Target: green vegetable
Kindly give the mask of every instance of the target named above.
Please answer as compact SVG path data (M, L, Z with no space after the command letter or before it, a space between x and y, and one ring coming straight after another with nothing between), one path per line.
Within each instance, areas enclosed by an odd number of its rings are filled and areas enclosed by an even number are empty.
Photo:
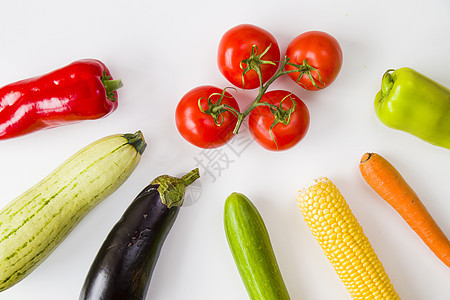
M382 80L381 89L377 94L375 98L375 110L378 117L386 126L407 132L420 138L432 144L450 149L450 90L412 69L407 67L394 70L389 70L384 73Z
M40 182L4 207L0 213L0 291L7 289L23 279L45 260L87 213L96 205L117 189L129 176L136 167L145 148L146 144L141 133L116 135L103 138L85 147L71 157Z
M238 193L232 193L226 200L224 214L224 223L226 236L234 259L242 280L247 290L250 299L267 300L284 300L290 298L277 263L266 227L263 220L256 208L248 198L242 194Z

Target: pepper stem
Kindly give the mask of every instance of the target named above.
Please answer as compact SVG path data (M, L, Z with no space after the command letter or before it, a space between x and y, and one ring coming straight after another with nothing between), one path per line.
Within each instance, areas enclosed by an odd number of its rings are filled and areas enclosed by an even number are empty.
M392 88L394 83L393 76L392 78L391 72L396 71L392 69L388 69L383 75L382 80L381 90L383 95L384 96L388 94Z
M101 78L102 83L105 89L106 95L108 99L112 101L116 101L117 99L116 95L114 92L118 89L122 87L123 87L123 83L121 79L111 79L111 76L106 75L105 71Z
M122 87L123 87L123 83L121 79L116 79L114 80L107 80L103 81L103 83L105 87L105 89L108 94Z
M176 206L182 206L184 200L185 192L186 187L193 183L197 179L200 177L198 167L180 178L174 177L167 175L163 175L159 176L152 181L151 184L159 184L158 190L161 198L161 202L169 208Z

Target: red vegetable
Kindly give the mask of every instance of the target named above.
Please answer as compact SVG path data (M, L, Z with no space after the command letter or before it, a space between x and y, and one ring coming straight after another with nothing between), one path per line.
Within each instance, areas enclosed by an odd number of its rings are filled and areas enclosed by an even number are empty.
M339 73L342 66L343 60L342 50L338 42L334 37L327 33L319 31L310 31L301 34L292 40L286 49L286 54L290 59L289 63L286 67L287 72L293 70L307 62L310 73L299 74L298 72L289 73L290 78L307 90L316 90L324 88L328 86L335 80ZM313 79L314 83L310 80Z
M178 130L185 140L198 147L207 149L219 147L225 144L234 137L233 131L237 122L237 118L236 114L239 112L239 105L233 96L224 90L208 85L197 87L186 93L177 105L175 117L176 125ZM233 112L223 109L223 104L234 110Z
M220 71L228 81L237 87L248 89L253 89L260 86L260 78L254 69L249 69L245 61L252 57L254 63L260 64L262 80L264 83L272 77L277 70L280 58L280 52L278 44L274 36L269 32L256 26L248 24L242 24L229 29L223 36L220 41L218 49L217 62Z
M266 93L262 96L261 102L265 102L269 105L260 105L255 107L250 113L248 122L250 132L255 141L267 150L276 151L286 150L293 147L303 139L308 130L310 122L310 117L308 108L302 100L290 92L282 90L274 90ZM282 109L273 109L277 107Z
M122 86L122 82L118 80L113 80L108 69L102 62L92 59L86 59L77 61L44 75L27 79L13 83L0 88L0 139L7 139L27 134L41 129L55 127L90 119L98 119L110 114L117 108L117 94L116 90Z

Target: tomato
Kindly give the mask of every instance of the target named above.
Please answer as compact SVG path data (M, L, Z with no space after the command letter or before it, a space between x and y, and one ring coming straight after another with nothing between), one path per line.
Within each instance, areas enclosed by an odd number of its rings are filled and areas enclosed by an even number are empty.
M317 69L321 77L321 82L319 81L319 77L316 71L312 70L311 73L316 83L320 88L324 88L330 85L335 80L339 73L342 65L343 59L342 50L338 42L334 37L327 33L319 31L311 31L301 34L291 41L287 48L286 56L290 58L289 62L299 65L303 64L304 59L309 65ZM308 90L318 90L307 76L308 75L303 75L298 82L301 86ZM294 72L289 74L290 78L297 82L299 73ZM285 69L288 71L296 68L288 64Z
M308 131L310 120L309 110L302 100L290 92L282 90L274 90L265 93L260 101L279 106L282 101L281 107L285 110L289 110L293 105L294 100L296 104L295 109L292 113L288 124L278 123L271 129L273 138L270 133L270 129L275 119L274 115L268 106L258 106L250 112L248 121L250 133L257 143L266 149L276 151L286 150L292 147L302 140Z
M257 54L262 54L270 45L270 49L261 58L261 60L274 62L276 64L264 64L260 65L262 77L264 83L274 75L278 67L280 59L280 52L278 44L275 38L272 34L265 30L256 26L247 24L242 24L228 30L221 38L218 49L217 63L220 71L226 79L236 87L248 89L253 89L260 86L260 82L258 74L253 70L248 71L244 77L245 87L243 84L241 62L251 56L253 44L257 47ZM243 65L244 69L248 65L244 63Z
M216 124L213 117L201 111L199 107L199 100L201 97L200 104L204 111L208 110L208 98L210 98L212 103L217 103L223 90L213 86L206 85L194 88L184 95L177 106L175 119L177 128L180 133L187 141L196 146L202 148L214 148L219 147L225 144L234 137L233 130L237 123L237 119L233 113L226 111L221 113L217 120L220 126ZM234 97L226 91L225 95L222 99L221 104L225 104L234 108L235 110L239 111L239 106Z

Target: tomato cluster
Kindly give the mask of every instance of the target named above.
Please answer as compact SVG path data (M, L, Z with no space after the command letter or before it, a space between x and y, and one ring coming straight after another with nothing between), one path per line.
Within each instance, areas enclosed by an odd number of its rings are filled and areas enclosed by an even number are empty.
M304 102L292 93L282 90L268 90L269 86L279 77L286 75L305 89L315 91L327 87L335 80L341 69L343 58L341 47L336 39L327 33L319 31L310 31L299 35L288 45L284 59L281 60L280 48L275 38L270 32L251 24L243 24L232 28L225 33L220 40L217 58L218 68L225 78L238 89L259 89L258 95L252 104L241 113L238 102L234 97L224 89L211 86L202 86L195 88L182 97L176 109L176 124L179 132L188 141L199 148L214 148L222 146L232 139L247 116L250 133L256 142L268 150L277 151L289 149L302 140L309 128L310 117L308 109Z

